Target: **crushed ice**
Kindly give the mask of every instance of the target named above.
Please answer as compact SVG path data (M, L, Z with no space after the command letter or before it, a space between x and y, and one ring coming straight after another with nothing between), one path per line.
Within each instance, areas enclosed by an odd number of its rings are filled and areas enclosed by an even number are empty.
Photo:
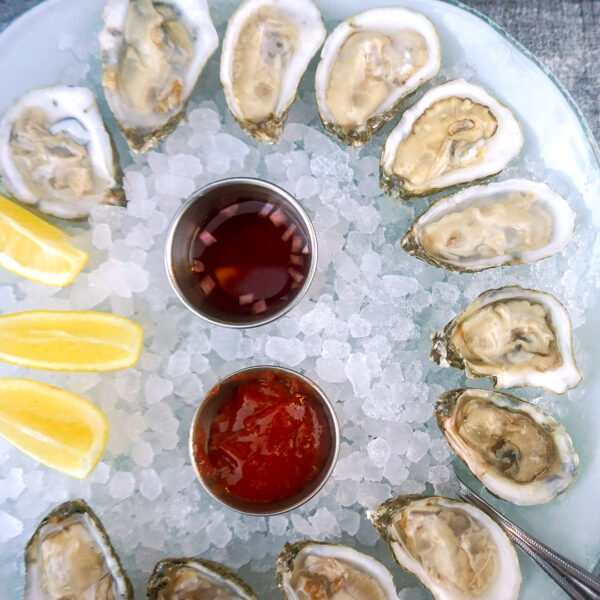
M0 308L3 312L37 308L110 310L139 321L146 331L146 348L136 368L114 374L50 374L1 365L2 376L30 376L83 394L103 409L112 426L105 456L88 481L78 482L44 468L0 440L0 540L5 558L0 573L22 590L22 548L43 515L58 502L82 496L99 512L140 596L155 561L168 556L197 555L224 562L247 577L261 597L274 597L273 560L285 542L307 537L345 541L363 549L374 545L378 538L362 513L393 494L429 492L452 494L454 487L452 456L433 420L433 405L440 392L465 383L459 371L438 368L428 358L430 332L438 330L482 290L514 281L552 291L567 303L576 329L582 327L595 290L593 277L579 277L589 270L596 230L579 217L575 239L562 255L528 266L504 268L463 277L424 264L403 254L397 242L425 203L403 204L390 200L377 187L378 155L384 135L380 134L363 150L347 149L332 141L318 125L310 72L306 77L279 145L261 147L242 132L226 111L213 58L190 104L187 119L157 150L124 161L128 208L95 208L88 224L70 227L78 246L92 251L87 269L72 286L58 291L1 273ZM164 235L173 213L194 190L218 178L235 175L264 177L283 186L301 200L313 218L319 241L319 269L308 294L290 315L262 328L240 331L212 327L197 319L176 300L163 269ZM340 457L333 476L319 496L291 514L264 519L244 516L218 506L197 483L187 454L187 432L195 406L219 378L241 367L276 362L302 371L319 383L335 402L342 430ZM75 55L66 79L92 86L99 96L97 43L60 34L57 49ZM568 403L531 389L518 392L561 417L568 411ZM563 181L533 161L509 168L508 176L527 168L567 194ZM568 196L580 216L587 212L580 195ZM231 4L214 12L221 32ZM584 372L590 358L578 355ZM582 398L583 386L568 398Z

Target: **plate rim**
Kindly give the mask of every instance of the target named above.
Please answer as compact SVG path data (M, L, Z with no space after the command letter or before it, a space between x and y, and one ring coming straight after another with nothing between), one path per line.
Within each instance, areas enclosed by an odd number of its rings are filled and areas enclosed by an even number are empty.
M560 92L575 115L591 148L596 166L600 171L600 146L598 141L579 105L575 100L571 93L550 68L532 51L527 48L501 25L477 9L466 4L459 0L431 0L441 5L445 4L462 10L474 16L490 27L494 31L498 33L536 66ZM67 0L42 0L36 5L14 18L0 30L0 40L14 36L18 37L18 30L29 22L38 18L47 10L51 10L55 5L64 4ZM591 572L600 576L600 557ZM217 2L220 0L209 0L209 2ZM77 0L68 0L74 4ZM403 0L399 0L401 6Z

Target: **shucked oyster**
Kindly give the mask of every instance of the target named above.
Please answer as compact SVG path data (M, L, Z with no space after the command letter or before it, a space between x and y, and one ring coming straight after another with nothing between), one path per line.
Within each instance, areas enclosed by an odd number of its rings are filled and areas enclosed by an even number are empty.
M416 575L437 600L517 600L521 581L521 574L515 550L502 529L489 517L479 509L469 504L440 497L406 496L391 499L385 502L369 515L380 535L388 542L396 560L406 570Z
M486 291L468 305L466 309L445 327L443 332L432 334L433 345L430 358L440 365L464 369L469 378L492 376L496 387L537 386L559 394L578 385L582 377L573 357L571 322L566 309L555 297L548 293L512 286Z
M206 0L108 0L104 10L104 28L100 36L103 65L103 84L107 101L130 147L137 152L146 152L170 133L184 119L187 102L206 63L218 45L218 37L210 16Z
M106 129L96 101L90 90L82 87L55 86L34 89L21 96L5 114L0 122L0 173L6 189L22 202L34 205L43 212L60 218L75 219L86 217L94 206L101 204L125 204L121 186L122 176L117 153Z
M371 9L354 16L339 24L328 37L322 50L320 60L316 73L315 84L318 110L325 129L342 141L353 146L363 146L381 126L395 115L405 97L435 75L439 70L441 62L441 50L437 31L428 18L421 14L401 7Z
M289 108L296 96L299 83L310 61L323 42L326 31L319 11L311 0L245 0L229 20L222 47L220 75L229 109L240 125L251 135L262 142L275 143L280 139Z
M346 546L317 542L307 540L293 544L287 544L278 559L276 567L278 584L287 600L396 600L397 596L392 576L383 565L371 557Z
M578 472L579 459L571 440L564 427L536 406L507 394L480 389L457 389L444 393L439 397L436 407L436 420L452 448L477 478L495 495L519 505L531 505L549 502L572 485Z
M434 265L461 272L470 272L503 265L533 262L560 252L569 242L573 233L575 215L566 200L551 190L547 185L523 179L513 179L506 181L471 187L436 201L414 222L402 241L403 250Z
M146 595L147 600L258 600L251 588L231 570L220 564L210 561L192 558L183 558L179 559L165 559L157 563L149 580Z
M101 523L87 504L82 500L74 500L60 505L50 512L41 523L25 548L26 578L24 598L28 600L134 600L132 587Z
M386 140L382 154L380 168L380 183L388 194L407 198L426 194L441 189L491 176L501 171L519 152L523 143L521 127L509 109L480 87L459 78L430 89L419 101L404 113L400 121Z

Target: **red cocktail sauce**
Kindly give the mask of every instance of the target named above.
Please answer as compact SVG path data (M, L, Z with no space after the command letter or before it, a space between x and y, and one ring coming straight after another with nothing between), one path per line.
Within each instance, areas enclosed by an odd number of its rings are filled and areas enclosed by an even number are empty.
M274 374L241 385L232 396L225 401L211 425L207 452L205 448L205 434L201 428L193 444L195 462L204 480L217 496L225 494L253 503L271 503L292 497L314 480L324 467L332 442L328 419L321 405L314 399L299 392L297 381Z

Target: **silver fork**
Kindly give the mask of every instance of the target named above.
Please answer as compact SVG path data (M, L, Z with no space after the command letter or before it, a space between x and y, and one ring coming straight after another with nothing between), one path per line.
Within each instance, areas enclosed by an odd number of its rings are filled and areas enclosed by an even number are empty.
M474 505L487 514L501 526L511 540L543 569L546 574L550 577L574 600L600 600L600 580L596 577L545 545L535 538L520 528L507 518L501 514L466 485L459 476L459 494L460 498Z

